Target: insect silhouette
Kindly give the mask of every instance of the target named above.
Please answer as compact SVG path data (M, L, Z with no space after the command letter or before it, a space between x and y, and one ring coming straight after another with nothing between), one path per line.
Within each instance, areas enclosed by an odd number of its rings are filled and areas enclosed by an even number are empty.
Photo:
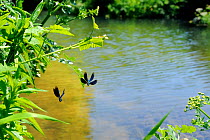
M65 93L64 94L65 88L63 91L62 95L60 95L60 92L57 86L55 86L55 88L53 90L56 97L58 97L60 102L62 101L62 97L63 97Z
M80 78L81 82L85 84L87 84L87 86L91 85L95 85L97 82L97 80L94 80L93 82L94 77L94 73L93 72L90 78L90 80L88 80L86 71L84 74L84 78Z

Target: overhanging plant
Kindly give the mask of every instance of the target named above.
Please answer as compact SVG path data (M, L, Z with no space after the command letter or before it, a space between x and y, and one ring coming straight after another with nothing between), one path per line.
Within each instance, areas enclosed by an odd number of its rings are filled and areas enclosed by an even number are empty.
M23 124L28 124L32 126L38 131L43 134L44 134L42 130L39 125L34 118L39 118L49 120L66 123L55 118L44 115L28 112L27 109L31 109L35 108L44 111L44 110L39 107L31 101L29 99L22 97L20 97L20 95L25 93L26 94L36 93L40 91L46 91L41 89L33 88L29 88L26 86L28 80L32 85L33 83L31 77L24 72L23 73L20 67L8 66L5 63L4 65L0 64L0 103L1 101L0 108L0 139L2 140L13 139L24 139L24 136L33 139L33 135L27 131L26 126Z
M66 47L58 45L52 40L47 37L51 33L55 33L73 36L69 29L60 25L67 23L69 20L61 20L64 18L57 16L56 24L47 27L43 27L43 24L49 19L49 15L55 14L58 10L68 6L65 1L59 2L50 0L45 2L41 1L36 8L35 11L30 14L22 9L22 4L23 0L17 0L16 3L17 7L10 0L2 0L0 3L1 8L0 11L0 21L1 19L0 28L0 139L23 139L26 137L33 139L33 135L28 132L25 123L32 126L41 133L44 134L39 125L34 118L38 118L62 122L61 121L51 117L39 114L31 113L26 110L36 108L45 111L26 98L20 97L19 95L24 93L29 94L38 92L43 90L35 88L34 77L45 71L46 66L48 65L51 59L55 59L59 61L68 64L80 77L82 74L80 70L73 62L74 58L64 55L66 58L60 58L59 54L65 50L69 50L78 48L82 51L91 47L102 47L105 39L108 37L105 36L92 37L92 33L91 31L90 36L79 41L75 44ZM93 21L92 31L99 28L95 21L94 15L97 15L99 9L91 10L86 10L82 9L76 17L82 19L91 16ZM45 4L52 6L47 8L50 14L47 14L46 18L41 22L42 24L36 22ZM31 84L34 88L28 88L27 84ZM71 10L67 8L64 12Z

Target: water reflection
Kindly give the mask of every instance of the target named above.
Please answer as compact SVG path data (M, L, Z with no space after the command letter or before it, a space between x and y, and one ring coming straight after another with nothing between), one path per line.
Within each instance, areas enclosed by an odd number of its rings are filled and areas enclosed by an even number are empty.
M50 110L50 115L62 120L73 122L74 125L62 125L57 123L54 127L51 126L52 122L42 122L50 138L58 127L63 130L62 134L58 134L58 137L83 139L88 135L90 139L101 140L128 140L142 139L151 129L170 109L175 108L165 122L163 126L167 124L178 125L190 124L190 120L193 116L193 112L185 113L183 111L189 97L194 96L200 91L208 94L210 90L209 84L210 76L210 70L209 65L210 61L209 48L209 29L187 28L177 21L165 20L127 20L123 21L117 20L103 20L97 19L96 21L101 29L93 34L98 35L106 33L109 37L103 48L96 48L80 52L79 50L73 50L65 52L70 56L79 56L76 65L81 67L89 72L95 72L96 78L99 82L94 87L82 89L79 85L77 77L72 83L72 79L66 80L66 76L72 78L69 70L64 71L62 66L54 66L48 69L46 74L37 82L38 86L49 88L46 84L50 84L49 91L56 85L62 89L68 87L71 89L66 89L66 93L63 102L59 103L56 99L52 101L48 96L54 98L52 94L42 94L37 101L45 109ZM91 20L88 19L80 22L74 21L69 25L76 38L64 36L52 36L60 44L67 46L90 34ZM200 140L209 139L209 132L198 132L193 135ZM55 77L60 77L60 80L55 80ZM52 128L54 132L47 130ZM54 70L59 68L59 72ZM50 102L45 105L45 101ZM72 84L78 85L72 87ZM72 92L68 94L67 90ZM35 94L33 98L37 99ZM94 98L89 101L94 95Z
M29 98L45 110L48 112L43 114L45 114L56 118L70 123L69 125L50 121L42 120L38 120L40 123L46 136L45 137L40 134L34 130L29 129L35 134L35 139L44 140L44 139L49 140L56 140L60 139L62 140L66 139L77 140L88 140L87 136L89 136L91 132L91 128L89 118L90 106L89 101L92 100L93 96L92 94L84 93L84 90L81 85L78 76L73 73L70 68L63 64L57 62L53 62L47 69L46 73L42 75L42 77L36 79L36 84L37 88L48 90L47 92L36 94L29 96ZM65 96L61 99L64 100L60 103L53 93L53 87L57 86L61 89L65 89ZM37 112L44 113L39 111Z

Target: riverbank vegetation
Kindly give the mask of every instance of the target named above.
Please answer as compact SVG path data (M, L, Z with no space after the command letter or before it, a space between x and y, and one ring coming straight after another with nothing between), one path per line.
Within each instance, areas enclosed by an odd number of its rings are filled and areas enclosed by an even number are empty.
M122 18L120 19L129 18L171 18L182 19L188 21L192 24L199 26L206 26L210 23L210 19L209 6L210 4L208 0L196 1L198 0L175 0L177 1L171 0L99 0L101 1L95 0L64 0L64 2L69 4L70 6L71 4L71 14L78 14L79 11L84 8L85 9L96 9L99 5L100 9L99 16L102 16L106 18ZM35 5L41 0L33 0L32 2L26 1L23 4L25 9L29 11L35 8L34 5ZM45 8L49 7L46 4ZM58 1L62 3L62 0ZM67 9L70 7L66 7Z
M204 24L208 24L210 23L209 14L210 16L209 10L209 6L210 4L208 0L199 1L193 0L175 0L177 1L171 0L107 0L109 1L104 0L100 1L94 0L83 0L84 6L88 8L93 8L99 5L101 9L100 14L107 17L108 18L172 18L188 20L192 20L195 22L189 22L195 24L201 23Z
M67 124L72 122L64 122L54 118L45 115L34 113L32 109L38 109L42 111L45 111L30 100L20 96L23 94L31 94L46 90L36 89L34 78L40 76L45 70L51 59L52 60L56 60L70 66L77 74L79 78L83 77L83 73L81 69L74 65L75 58L69 57L64 54L65 58L60 58L59 54L65 50L77 49L84 50L93 47L101 47L106 36L92 37L92 33L95 29L99 29L98 25L95 22L94 16L98 15L98 9L92 10L84 10L79 11L78 15L73 18L76 19L83 19L87 17L91 17L93 22L92 31L89 37L77 41L78 43L66 47L58 45L48 37L49 34L56 33L74 37L70 30L71 29L60 26L74 19L66 18L64 14L68 15L71 10L71 6L68 3L55 1L40 2L37 6L34 11L30 13L22 9L24 1L18 0L14 3L9 0L4 0L0 2L1 7L0 12L0 21L1 19L0 28L0 139L3 140L19 139L21 140L27 138L34 139L34 135L27 131L26 123L31 126L43 135L44 133L35 119L38 118L65 123ZM50 25L49 27L43 26L50 17L59 10L63 11L63 16L57 16L54 25ZM44 7L47 7L48 13L42 22L37 22L38 18Z

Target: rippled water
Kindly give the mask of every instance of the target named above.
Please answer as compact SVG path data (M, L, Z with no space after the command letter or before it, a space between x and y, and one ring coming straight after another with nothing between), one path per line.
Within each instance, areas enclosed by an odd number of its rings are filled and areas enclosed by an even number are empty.
M53 103L49 106L56 108L59 105L59 109L46 109L52 112L66 112L66 110L71 110L71 105L69 105L73 97L77 98L77 91L81 92L78 99L79 101L75 103L76 107L74 109L84 110L85 122L80 122L71 129L66 130L66 125L55 130L65 129L62 139L68 139L71 132L71 139L117 140L141 140L163 116L173 108L173 111L164 123L163 126L167 124L178 125L190 124L190 122L193 117L193 111L185 113L183 111L189 97L197 95L197 92L203 92L210 96L210 38L210 28L204 28L187 27L178 21L166 20L104 20L98 19L95 21L99 24L100 30L93 33L97 35L107 34L109 38L105 43L103 48L96 48L83 51L73 50L65 52L70 56L74 56L79 57L76 64L89 73L95 72L95 77L99 82L93 87L80 88L79 81L76 85L76 89L72 88L68 90L76 93L73 95L65 95L62 103ZM91 20L85 20L81 22L74 21L70 24L71 30L77 37L58 36L54 37L58 43L67 46L81 38L88 36L90 32ZM72 83L70 80L67 84L63 84L68 76L62 76L62 73L71 73L67 70L62 70L67 66L61 65L58 67L52 67L45 75L52 78L55 82L49 85L50 90L57 82L64 88ZM200 140L204 140L210 139L210 132L197 132L192 135ZM43 82L44 77L36 81L42 89L47 84ZM53 116L66 121L71 121L66 117L61 117L55 113ZM52 72L60 68L60 73ZM79 139L76 135L85 135ZM51 129L46 124L44 129ZM45 97L42 95L46 102L49 96ZM64 113L64 115L71 115L74 113ZM78 130L72 134L73 128ZM74 74L74 79L78 80ZM56 80L60 78L60 83ZM79 123L81 127L76 127ZM75 114L75 118L79 117Z

